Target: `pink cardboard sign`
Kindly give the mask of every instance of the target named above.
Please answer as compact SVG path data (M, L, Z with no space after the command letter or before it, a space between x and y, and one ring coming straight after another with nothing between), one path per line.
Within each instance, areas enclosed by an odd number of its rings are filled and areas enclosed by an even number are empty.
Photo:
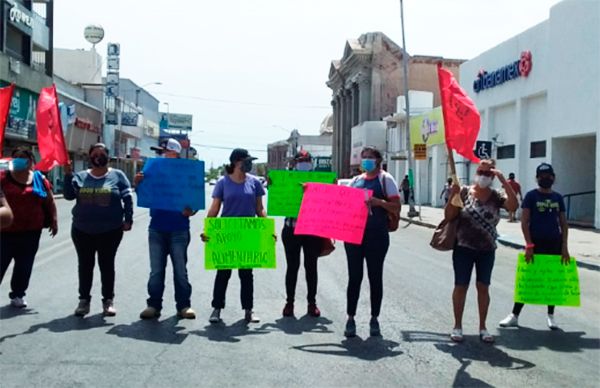
M314 235L361 245L369 210L364 201L371 197L373 191L329 184L307 183L295 229L295 235Z

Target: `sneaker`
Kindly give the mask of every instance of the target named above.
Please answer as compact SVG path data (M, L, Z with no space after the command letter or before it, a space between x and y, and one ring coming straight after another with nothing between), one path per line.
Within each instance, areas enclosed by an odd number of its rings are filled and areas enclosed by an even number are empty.
M77 307L75 310L74 315L82 317L86 315L90 312L90 301L88 300L80 299Z
M191 308L190 307L186 307L186 308L181 309L177 314L179 318L188 319L195 319L196 317L195 311Z
M380 327L378 320L374 317L372 317L369 324L370 328L370 336L375 337L377 336L381 336Z
M290 317L294 315L294 304L289 302L285 304L282 314L285 317Z
M151 319L160 317L161 314L159 310L153 307L149 306L148 305L140 314L140 318L143 319Z
M15 297L10 300L10 305L17 308L24 308L28 306L27 301L23 298L25 297Z
M209 321L211 323L219 323L221 320L220 315L221 309L214 309L210 316Z
M113 305L113 301L112 299L108 299L104 301L103 302L103 315L106 316L115 316L116 314L116 310Z
M355 337L356 335L356 325L354 319L348 319L346 323L344 334L347 338Z
M308 304L307 310L307 314L313 317L320 317L321 313L319 309L315 303L310 303L312 304Z
M554 318L554 315L548 314L547 319L547 323L548 327L552 330L556 330L559 329L558 324L557 326L556 322Z
M246 309L245 311L245 315L244 319L249 323L256 323L260 322L260 318L254 314L254 312L250 309Z
M499 326L502 327L518 327L518 318L519 317L512 313L505 318L499 322Z

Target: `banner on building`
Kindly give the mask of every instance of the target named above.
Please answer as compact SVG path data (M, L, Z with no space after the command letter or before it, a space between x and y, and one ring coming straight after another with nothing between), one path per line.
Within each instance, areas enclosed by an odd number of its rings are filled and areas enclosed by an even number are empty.
M414 148L415 144L425 144L426 146L444 144L445 142L445 131L441 107L437 107L437 108L417 116L411 117L410 120L410 131L411 147Z

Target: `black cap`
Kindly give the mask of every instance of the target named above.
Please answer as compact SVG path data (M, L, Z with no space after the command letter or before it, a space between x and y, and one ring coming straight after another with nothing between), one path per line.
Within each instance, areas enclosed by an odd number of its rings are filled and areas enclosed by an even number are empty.
M541 163L536 169L536 177L538 177L542 174L548 174L555 175L554 172L553 168L550 164L546 163Z
M303 161L308 162L312 161L312 159L311 155L308 151L304 150L300 150L294 157L294 160L298 162L302 162Z
M509 172L509 179L514 179L515 178L515 174L511 172L510 174Z
M230 156L230 162L233 163L237 162L237 161L250 159L251 160L255 160L258 158L253 157L249 154L248 150L240 148L235 148L232 152Z

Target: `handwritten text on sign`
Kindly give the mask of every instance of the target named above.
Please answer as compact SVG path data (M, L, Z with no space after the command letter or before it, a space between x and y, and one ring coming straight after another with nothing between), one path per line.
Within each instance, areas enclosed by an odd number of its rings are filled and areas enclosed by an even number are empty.
M268 199L267 203L268 209L268 215L273 216L298 217L303 195L303 189L302 185L309 182L334 183L337 174L330 172L288 171L286 170L274 170L269 172L269 176L270 182L268 190Z
M356 244L361 244L369 211L364 201L372 195L372 191L343 186L314 183L308 183L301 206L294 234L301 235L314 235L343 241Z
M206 270L218 269L276 268L275 241L273 237L275 230L274 219L266 218L223 217L221 218L206 218L204 222L204 234L210 239L205 244L205 266Z
M144 167L144 179L136 189L139 207L167 210L182 211L187 207L196 210L205 209L204 161L183 159L153 158L147 160Z
M534 255L534 262L527 265L524 254L519 254L517 266L515 286L515 302L530 304L534 304L568 306L580 306L580 289L577 268L575 259L571 258L570 265L565 265L561 264L561 257L557 255Z

